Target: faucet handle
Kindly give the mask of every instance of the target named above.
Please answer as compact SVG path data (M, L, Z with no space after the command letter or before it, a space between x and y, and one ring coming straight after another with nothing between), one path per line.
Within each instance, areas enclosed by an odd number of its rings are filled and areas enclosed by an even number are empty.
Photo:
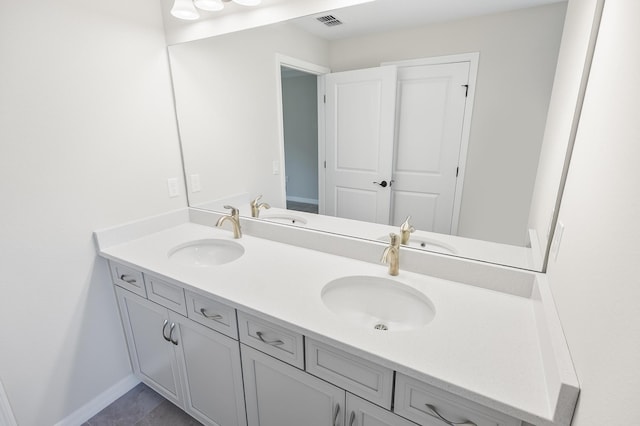
M262 197L262 193L255 198L255 199L250 202L250 205L253 207L257 206L259 201Z
M232 211L230 212L231 216L236 217L239 215L239 210L235 207L228 205L226 205L222 206L226 209L230 209Z
M411 233L415 232L415 229L409 222L411 218L410 214L403 223L400 228L401 228L401 230L410 232Z

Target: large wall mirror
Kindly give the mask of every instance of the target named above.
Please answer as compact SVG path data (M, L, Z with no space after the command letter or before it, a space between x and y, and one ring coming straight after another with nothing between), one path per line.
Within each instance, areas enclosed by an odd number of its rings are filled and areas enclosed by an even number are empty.
M472 1L379 0L249 29L171 45L169 51L189 203L193 207L222 211L226 203L239 207L243 215L250 216L249 201L259 196L272 207L259 213L261 220L383 241L407 219L416 228L408 247L540 271L542 264L534 228L529 223L534 188L567 8L567 1Z

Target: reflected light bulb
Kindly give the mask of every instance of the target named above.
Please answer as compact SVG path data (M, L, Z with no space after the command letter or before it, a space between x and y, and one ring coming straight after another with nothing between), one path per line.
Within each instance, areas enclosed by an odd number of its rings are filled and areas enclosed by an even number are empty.
M261 2L261 0L233 0L234 3L245 6L255 6L260 4Z
M223 9L224 5L222 1L220 0L194 0L194 3L196 7L202 10L209 11L219 11Z
M187 20L194 20L199 18L199 14L194 5L192 0L175 0L171 12L172 15L177 18Z

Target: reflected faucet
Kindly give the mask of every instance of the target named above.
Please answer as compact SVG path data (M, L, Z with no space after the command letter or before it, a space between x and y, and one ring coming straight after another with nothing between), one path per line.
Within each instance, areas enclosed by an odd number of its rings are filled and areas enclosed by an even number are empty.
M385 248L381 260L382 263L388 263L389 267L389 275L396 276L399 274L399 259L400 243L398 235L393 233L389 233L390 241L389 246Z
M415 228L409 223L411 216L408 216L405 221L400 227L400 244L405 245L407 245L409 241L411 233L415 232Z
M259 213L261 208L268 209L270 208L270 205L266 203L258 203L259 201L262 197L262 195L258 195L254 200L250 202L251 212L252 217L257 218L259 217Z
M230 214L225 216L220 217L216 224L216 227L219 227L227 220L231 221L233 229L235 239L239 239L242 235L240 222L239 217L239 210L236 208L228 205L224 205L223 208L231 210Z

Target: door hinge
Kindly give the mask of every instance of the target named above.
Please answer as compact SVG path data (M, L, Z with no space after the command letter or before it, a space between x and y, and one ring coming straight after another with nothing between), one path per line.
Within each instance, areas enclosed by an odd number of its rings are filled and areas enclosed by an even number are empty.
M465 84L461 86L464 87L465 87L465 97L468 97L469 86L468 84Z
M460 176L459 175L459 167L457 167L456 170L456 177Z

